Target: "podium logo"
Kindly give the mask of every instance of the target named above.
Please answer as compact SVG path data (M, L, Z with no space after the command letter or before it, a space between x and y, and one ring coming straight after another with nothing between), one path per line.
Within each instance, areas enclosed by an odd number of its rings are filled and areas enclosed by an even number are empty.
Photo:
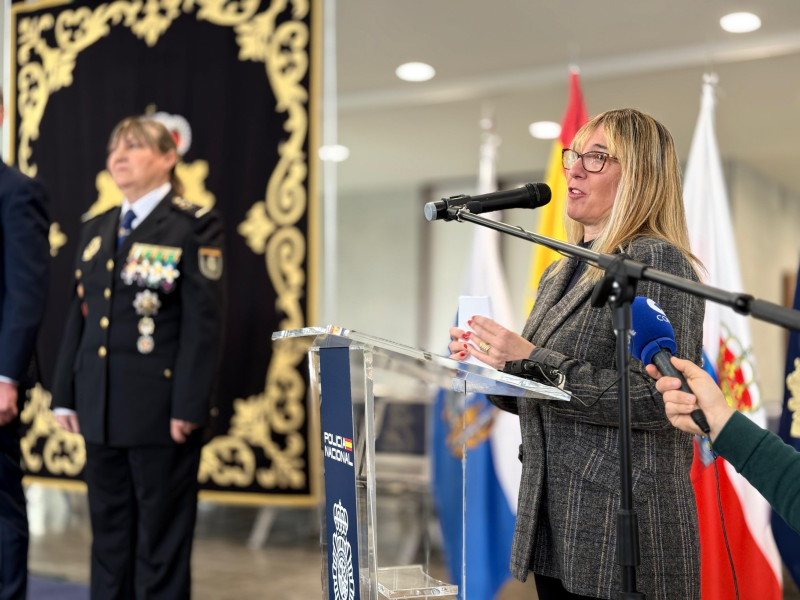
M333 507L333 518L335 530L331 538L331 571L335 600L353 600L355 595L355 589L351 546L347 538L349 527L349 514L340 499Z
M323 436L324 442L324 456L332 459L352 467L353 465L353 444L351 439L341 436L332 434L328 432L324 432Z

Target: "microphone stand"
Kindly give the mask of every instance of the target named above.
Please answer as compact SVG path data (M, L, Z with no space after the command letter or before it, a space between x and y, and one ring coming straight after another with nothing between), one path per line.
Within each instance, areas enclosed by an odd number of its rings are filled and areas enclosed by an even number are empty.
M596 285L591 298L592 305L596 308L607 303L613 310L612 323L616 336L616 352L619 375L619 395L620 505L617 521L617 561L621 568L621 600L644 600L644 594L636 591L636 567L640 564L638 529L638 520L633 504L631 455L630 358L629 341L632 327L631 306L639 279L653 281L729 307L739 313L788 328L800 331L800 312L744 294L731 292L669 274L633 260L622 254L604 254L527 231L521 228L475 215L462 205L447 208L448 219L472 222L549 248L563 255L578 258L607 272Z
M643 279L663 284L668 286L731 308L738 313L800 332L800 311L788 308L742 293L736 293L679 277L653 268L618 254L604 254L528 231L520 228L472 214L464 206L448 207L448 216L457 221L469 221L549 248L563 255L578 258L594 266L607 271L615 261L622 261L624 270L637 280Z

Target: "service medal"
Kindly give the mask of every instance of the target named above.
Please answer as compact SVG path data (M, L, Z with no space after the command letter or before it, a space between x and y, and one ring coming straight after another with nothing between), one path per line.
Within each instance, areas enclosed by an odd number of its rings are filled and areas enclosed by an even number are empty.
M82 254L82 258L83 262L88 262L96 255L100 248L102 240L101 236L96 236L92 238L84 249Z
M152 264L147 275L147 279L146 286L155 289L160 286L161 282L163 267L161 260L155 259Z
M121 278L126 285L132 285L136 280L136 268L134 263L133 268L129 268L130 263L126 263L122 270L120 274Z
M150 317L142 317L138 323L138 330L141 335L146 336L151 336L154 332L155 324L154 320Z
M181 247L163 246L139 243L135 243L131 248L125 265L121 272L122 279L128 285L136 284L141 287L145 287L167 293L171 292L175 287L175 282L180 274L177 268L182 252Z
M153 338L149 335L143 335L138 338L137 343L137 348L140 353L144 354L148 354L152 352L154 348L154 342Z
M173 263L167 262L164 266L162 273L161 287L164 292L168 293L172 291L175 286L175 280L180 276L180 272Z
M136 294L133 304L136 314L147 317L151 317L157 314L159 309L161 306L161 302L156 293L150 290L142 290Z
M138 285L142 286L146 286L148 281L151 264L149 259L146 256L140 260L137 265L137 269L135 278Z

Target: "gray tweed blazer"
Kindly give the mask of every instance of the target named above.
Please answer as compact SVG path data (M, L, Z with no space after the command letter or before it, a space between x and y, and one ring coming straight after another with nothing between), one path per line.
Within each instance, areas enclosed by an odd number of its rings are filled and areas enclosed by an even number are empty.
M536 303L521 334L538 346L529 357L562 370L566 376L566 387L575 397L568 403L496 397L490 399L501 408L519 414L522 436L520 455L523 464L510 572L523 582L530 571L560 579L569 592L599 598L617 598L620 587L620 570L616 560L616 522L619 505L618 398L615 345L610 307L591 308L592 283L579 283L565 294L565 289L579 261L565 258L567 267L549 279L552 265L541 279ZM666 417L663 402L640 360L631 360L632 463L634 506L638 516L641 563L637 570L637 589L650 600L690 600L700 598L699 538L695 500L689 476L693 454L692 436L673 428ZM674 328L680 357L701 361L704 301L658 284L641 281L636 294L654 299L666 313ZM638 238L627 252L633 259L678 276L697 280L689 263L674 246L653 238Z

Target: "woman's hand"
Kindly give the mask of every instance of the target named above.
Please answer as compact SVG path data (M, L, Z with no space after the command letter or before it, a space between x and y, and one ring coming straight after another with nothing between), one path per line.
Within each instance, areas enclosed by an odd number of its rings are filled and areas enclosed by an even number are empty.
M60 427L65 431L78 434L80 433L80 428L77 413L71 412L72 413L59 414L55 415L55 418Z
M503 327L491 319L481 316L474 316L469 322L472 332L465 331L456 327L450 328L451 343L449 344L450 358L457 360L466 360L470 355L482 362L497 369L503 369L507 361L528 358L535 345L521 336Z
M199 427L198 425L190 422L174 418L170 419L170 433L174 442L181 444L185 443L192 432Z
M694 409L700 408L704 413L710 428L710 436L713 441L735 411L728 404L721 390L705 371L690 361L673 357L671 361L674 367L683 373L690 388L694 393L690 394L680 391L681 381L674 377L664 377L654 365L647 365L646 369L649 375L657 380L656 387L663 397L666 415L675 427L689 433L705 435L689 416Z

